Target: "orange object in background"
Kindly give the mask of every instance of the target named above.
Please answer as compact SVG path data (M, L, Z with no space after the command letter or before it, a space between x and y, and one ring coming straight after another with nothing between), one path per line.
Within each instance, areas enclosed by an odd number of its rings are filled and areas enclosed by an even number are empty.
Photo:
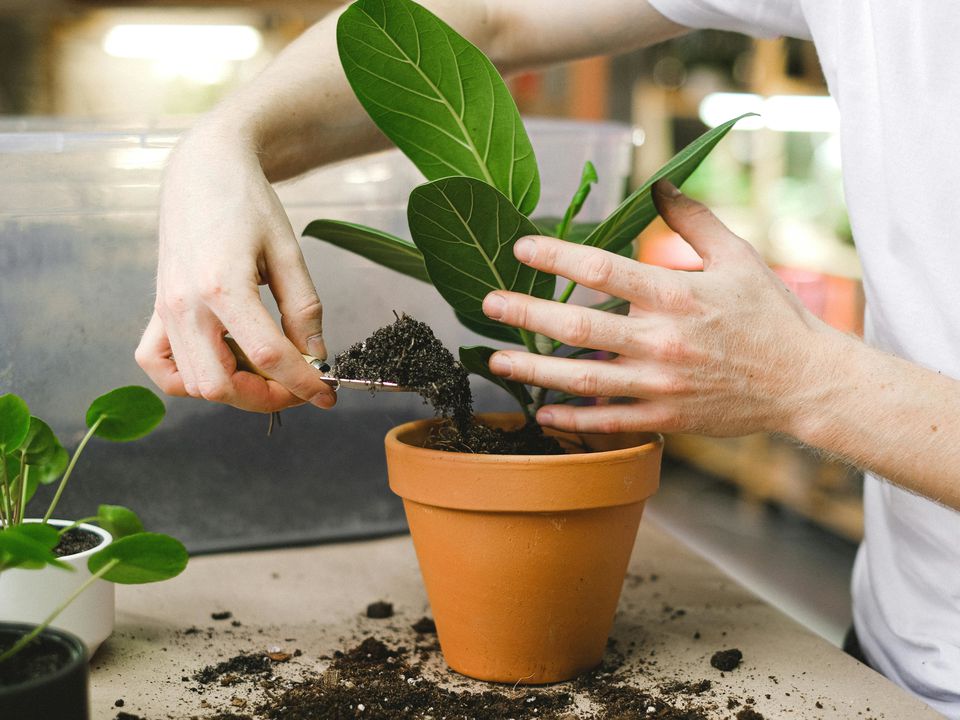
M552 434L586 444L597 452L542 456L487 455L430 450L422 448L434 419L400 425L389 432L385 440L390 488L401 496L446 662L459 673L482 680L537 685L570 679L601 663L646 499L658 489L663 437L652 433L577 436L547 430ZM493 427L520 427L524 420L520 414L500 413L481 416Z
M862 285L859 280L805 269L775 265L771 268L797 296L812 313L837 329L862 336L864 304ZM689 245L658 217L640 236L638 259L642 262L683 271L703 271L703 261Z

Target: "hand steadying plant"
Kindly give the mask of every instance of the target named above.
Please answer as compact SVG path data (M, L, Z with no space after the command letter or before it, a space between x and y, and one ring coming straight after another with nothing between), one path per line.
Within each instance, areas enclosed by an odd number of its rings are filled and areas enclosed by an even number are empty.
M544 237L522 238L514 247L514 255L526 265L630 301L627 317L533 298L520 293L493 292L486 296L483 307L489 317L557 339L569 345L609 351L617 355L612 360L570 359L534 355L518 351L501 351L491 356L490 367L500 377L583 396L630 397L638 402L580 407L550 404L537 412L539 423L577 431L664 430L730 436L784 428L803 406L804 393L812 383L819 336L837 334L803 307L748 243L733 234L703 206L683 196L668 182L655 185L656 205L669 225L687 240L704 259L703 273L678 272L648 265L605 251Z

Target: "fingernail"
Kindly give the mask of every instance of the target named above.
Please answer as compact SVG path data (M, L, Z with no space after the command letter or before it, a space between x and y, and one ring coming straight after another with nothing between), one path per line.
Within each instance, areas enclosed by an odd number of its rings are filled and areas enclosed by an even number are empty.
M551 411L547 410L540 410L536 416L537 422L544 425L550 425L553 421L554 417Z
M512 364L508 356L501 353L494 353L489 360L489 366L492 372L499 374L509 375L512 369Z
M528 237L522 237L514 244L514 254L516 258L525 263L532 261L536 250L536 244L534 240Z
M669 198L675 198L680 196L681 194L680 190L668 180L664 179L660 179L654 186L654 190L659 194Z
M307 350L309 354L321 360L326 360L327 355L327 351L322 334L317 334L307 338L306 343Z
M310 399L310 403L315 406L324 409L331 409L336 403L336 397L328 392L320 392Z
M492 319L500 319L504 313L506 306L506 299L501 295L494 292L487 295L484 300L482 307L485 314Z

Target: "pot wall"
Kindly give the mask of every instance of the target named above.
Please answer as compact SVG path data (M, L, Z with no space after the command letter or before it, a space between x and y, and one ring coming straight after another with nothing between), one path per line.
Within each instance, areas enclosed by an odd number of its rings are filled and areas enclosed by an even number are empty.
M38 570L13 569L0 573L0 621L36 624L41 622L91 575L86 565L89 557L112 541L110 533L94 525L83 524L79 526L98 535L104 540L97 548L60 559L75 569L71 572L57 567L48 567ZM76 635L84 642L90 658L113 630L115 617L115 589L113 584L99 579L89 587L60 614L51 626ZM50 525L61 527L73 524L69 521L51 520Z
M423 421L394 428L385 441L391 488L402 498L445 658L452 669L477 679L532 684L567 680L601 663L645 501L658 487L662 438L658 435L583 436L588 445L605 447L605 451L545 457L475 455L426 450L419 446L432 421ZM486 418L501 426L518 422L519 416L497 415Z
M47 628L40 636L48 643L58 645L66 658L63 665L51 674L14 686L0 686L0 708L3 712L3 717L19 720L89 720L88 694L87 690L88 672L84 646L80 639L61 630ZM15 623L0 623L0 640L4 646L11 644L32 630L32 626ZM6 662L17 662L15 657Z

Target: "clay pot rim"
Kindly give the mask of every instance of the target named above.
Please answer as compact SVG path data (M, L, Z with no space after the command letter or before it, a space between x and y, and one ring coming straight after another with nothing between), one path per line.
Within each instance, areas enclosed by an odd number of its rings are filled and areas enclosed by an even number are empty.
M72 673L77 665L86 665L86 645L74 634L58 628L48 627L41 632L40 636L54 641L67 648L69 655L65 662L54 671L18 684L4 687L0 687L0 700L6 692L23 692L58 683L61 679ZM0 621L0 633L5 631L15 635L25 634L36 628L35 624L16 622ZM17 662L15 657L8 662Z
M440 421L436 418L428 418L408 422L395 426L389 430L385 437L385 445L403 449L404 453L419 456L425 459L432 457L438 459L456 457L469 457L471 463L484 464L509 464L528 465L532 462L545 465L558 464L566 465L575 464L591 464L599 462L607 462L636 457L640 454L645 454L659 451L664 443L663 435L656 432L616 433L612 435L633 434L647 438L645 442L620 449L555 455L514 455L467 453L425 448L405 442L401 439L402 435ZM477 417L503 423L522 418L521 413L503 412L478 413ZM590 433L575 433L550 430L561 436L573 437Z

